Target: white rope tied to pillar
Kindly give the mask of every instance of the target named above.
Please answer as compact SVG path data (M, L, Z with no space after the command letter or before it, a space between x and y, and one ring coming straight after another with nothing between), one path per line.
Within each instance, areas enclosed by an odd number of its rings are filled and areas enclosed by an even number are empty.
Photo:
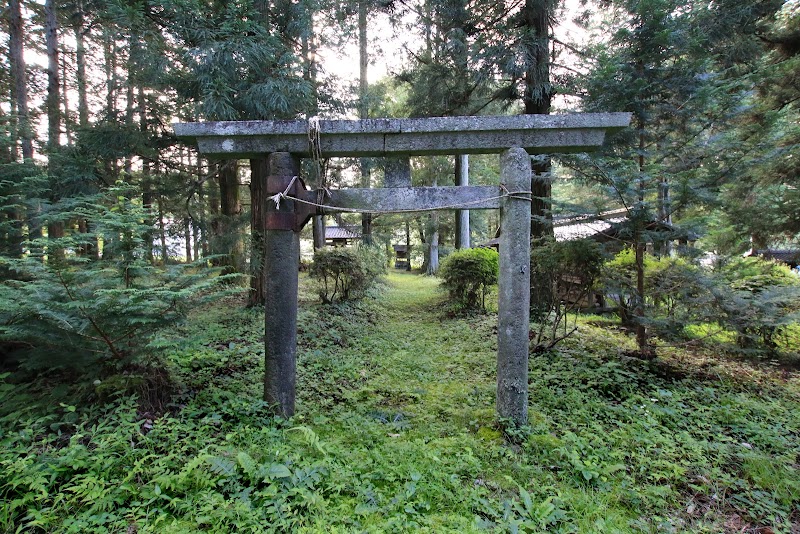
M322 156L321 143L321 133L320 118L317 116L313 116L308 119L308 137L310 150L315 169L317 176L318 187L317 192L317 203L324 203L325 195L330 196L330 193L327 187L327 168L328 160Z
M280 202L282 198L291 199L294 198L289 196L289 192L292 188L295 182L298 178L298 176L293 176L291 180L284 191L268 197L268 201L269 200L275 201L276 209L280 209Z
M499 186L502 190L504 194L499 198L512 198L525 201L532 202L532 191L518 191L510 192L504 184L500 184Z

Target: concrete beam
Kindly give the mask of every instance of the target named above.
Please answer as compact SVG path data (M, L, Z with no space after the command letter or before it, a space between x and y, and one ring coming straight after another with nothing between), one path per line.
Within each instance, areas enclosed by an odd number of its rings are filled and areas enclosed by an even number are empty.
M431 209L455 209L461 206L471 209L495 209L500 207L503 191L497 186L467 186L463 187L446 186L442 187L410 187L406 188L346 189L331 191L331 196L326 198L324 202L325 206L323 210L325 214L334 213L351 209L376 212L385 211L419 211ZM306 198L311 201L316 201L316 192L308 192Z
M587 113L583 114L450 117L407 119L319 120L320 146L323 157L369 157L373 156L501 153L511 146L523 147L529 154L546 153L579 152L593 149L602 144L606 132L628 127L631 117L630 113ZM241 121L194 123L179 123L174 125L176 136L196 143L202 154L230 157L245 157L274 152L288 152L310 158L308 120L290 121Z

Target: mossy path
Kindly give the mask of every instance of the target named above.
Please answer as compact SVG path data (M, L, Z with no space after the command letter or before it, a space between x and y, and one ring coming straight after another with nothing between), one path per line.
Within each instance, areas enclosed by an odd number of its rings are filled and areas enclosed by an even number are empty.
M766 450L756 453L737 445L770 436L789 446L782 454L799 449L775 430L783 425L798 428L797 399L771 397L781 391L764 392L723 380L669 376L643 362L620 363L619 354L632 343L626 336L586 325L556 353L531 356L530 428L509 442L499 433L494 410L496 355L495 314L450 318L437 279L395 271L390 274L371 326L342 341L335 367L344 372L346 386L337 400L317 409L307 404L299 410L313 414L313 428L336 455L333 461L343 480L343 491L328 503L330 515L344 530L456 532L503 530L586 532L630 532L658 530L718 531L725 522L741 515L734 506L710 507L708 499L721 486L739 485L743 503L783 479L800 480L798 473L786 463L768 476L756 473L743 479L735 464L760 465L777 457ZM791 483L769 498L769 509L782 515L777 523L767 520L762 524L785 524L800 497L800 487ZM760 407L764 402L773 406L768 418ZM708 405L708 395L715 395L720 404ZM729 410L730 402L740 407L735 416ZM305 397L303 404L323 400Z
M393 273L389 278L390 287L382 300L383 313L377 317L373 328L360 339L352 341L357 350L362 350L370 364L371 369L363 391L369 391L374 395L368 402L376 406L406 412L421 420L461 417L472 411L467 408L481 409L478 403L481 399L489 411L493 410L494 352L497 346L492 332L494 317L480 316L466 320L455 320L447 317L442 293L438 292L438 279L403 273ZM463 421L447 421L458 424Z
M496 344L493 332L494 316L481 315L466 319L448 319L437 279L395 271L388 276L389 287L381 297L380 313L373 317L373 325L359 337L346 340L339 356L361 362L358 386L346 392L342 399L325 414L316 417L314 429L339 453L337 460L364 484L352 497L339 502L340 512L354 514L362 528L471 532L475 528L477 499L487 490L480 485L499 474L485 472L478 450L486 447L486 439L500 448L499 434L494 428L494 377Z
M343 347L337 351L338 369L350 368L351 380L340 399L319 412L310 406L299 406L300 412L316 412L313 428L336 453L335 463L351 486L329 505L336 507L332 517L354 517L354 523L343 522L343 526L371 531L464 532L503 531L524 525L526 531L548 531L570 515L566 531L625 530L634 517L614 491L598 493L579 473L584 467L578 458L575 479L570 472L564 481L552 465L554 449L571 447L555 436L553 421L531 404L539 454L527 454L523 446L507 443L498 428L495 412L496 364L496 315L490 313L457 318L448 315L445 296L438 288L438 279L395 271L388 276L388 288L380 298L378 315L372 317L372 326L343 341ZM551 402L548 389L537 393Z

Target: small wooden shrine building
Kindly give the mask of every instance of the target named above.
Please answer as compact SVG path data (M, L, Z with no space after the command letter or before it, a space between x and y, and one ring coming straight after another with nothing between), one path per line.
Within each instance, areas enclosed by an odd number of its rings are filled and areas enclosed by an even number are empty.
M326 246L333 246L335 247L348 246L361 239L361 234L357 231L357 227L353 226L325 226L325 242Z
M396 269L400 269L411 270L410 265L410 257L411 247L406 245L401 245L397 244L393 246L395 254L395 261L394 266Z

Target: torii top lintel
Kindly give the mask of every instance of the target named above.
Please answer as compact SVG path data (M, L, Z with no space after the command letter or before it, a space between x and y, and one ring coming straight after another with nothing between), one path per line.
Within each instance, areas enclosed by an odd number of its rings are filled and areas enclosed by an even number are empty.
M323 157L369 157L376 156L498 153L512 147L523 147L529 154L546 153L583 152L595 149L603 143L606 132L628 127L631 113L577 113L558 115L471 116L404 119L320 120L314 125L319 135L319 149ZM287 121L235 121L174 124L176 136L196 142L201 153L226 157L251 157L276 152L287 152L306 157L311 155L309 120L291 120Z

